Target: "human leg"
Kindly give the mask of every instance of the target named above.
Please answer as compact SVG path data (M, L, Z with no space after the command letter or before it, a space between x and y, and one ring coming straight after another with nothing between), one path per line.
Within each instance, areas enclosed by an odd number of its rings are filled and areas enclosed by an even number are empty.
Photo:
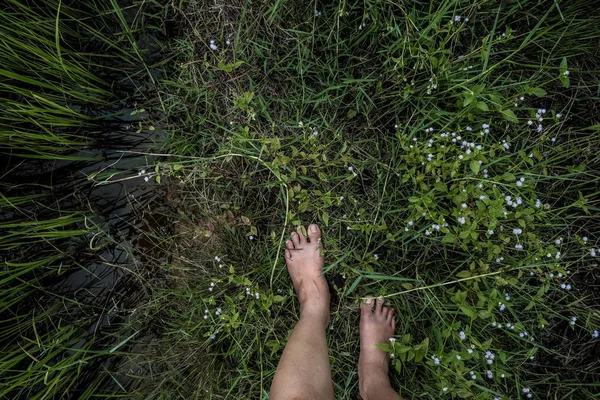
M321 253L321 233L318 225L309 225L308 238L300 232L294 232L286 244L285 256L287 267L300 303L300 318L289 339L277 368L270 391L270 400L313 399L331 400L334 398L327 344L325 334L329 319L329 291L325 278L320 274L325 262Z
M392 389L388 375L389 369L389 354L376 347L376 343L382 344L389 343L389 338L394 335L396 322L394 316L394 311L390 308L383 306L383 299L367 300L361 304L360 331L360 349L358 373L359 377L359 390L363 400L402 400L401 396Z

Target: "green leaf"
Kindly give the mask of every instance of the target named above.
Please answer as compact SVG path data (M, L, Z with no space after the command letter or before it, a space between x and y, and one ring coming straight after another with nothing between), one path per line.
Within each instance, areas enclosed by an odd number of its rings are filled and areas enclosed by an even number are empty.
M470 167L472 171L476 174L479 173L480 169L480 164L478 160L471 160L470 163Z
M420 201L420 198L418 197L412 196L408 198L408 201L412 203L416 203Z
M438 191L443 193L447 193L448 191L447 184L446 186L445 182L439 181L434 184L434 189Z
M275 295L273 298L273 302L275 303L279 303L285 301L286 297L279 295Z
M475 96L473 92L469 91L468 91L464 93L463 107L466 107L474 100Z
M466 315L473 319L477 317L477 313L475 309L471 307L467 306L460 306L461 311Z
M508 173L503 174L502 177L505 181L512 182L516 180L516 178L514 174L510 173L506 172Z
M560 64L559 69L560 74L563 75L568 69L567 58L565 57L563 57Z
M455 243L456 241L456 237L450 233L448 233L442 238L441 242L444 243Z
M545 90L541 88L532 88L531 91L531 93L537 97L542 97L546 95L547 94Z
M519 120L512 110L508 109L504 109L506 110L502 110L501 113L505 119L511 122L518 123L519 121Z
M324 226L329 226L329 215L325 212L322 213L322 217L323 223L326 225Z
M349 288L347 292L346 291L346 296L350 295L356 288L361 281L363 277L362 276L358 276Z
M485 112L489 111L489 109L486 103L482 101L478 101L476 107L481 110Z
M570 84L570 80L569 80L568 76L561 74L559 78L561 82L565 88L569 88Z
M231 72L239 67L245 63L242 61L238 61L234 63L230 63L226 64L222 61L220 61L216 69L227 72Z

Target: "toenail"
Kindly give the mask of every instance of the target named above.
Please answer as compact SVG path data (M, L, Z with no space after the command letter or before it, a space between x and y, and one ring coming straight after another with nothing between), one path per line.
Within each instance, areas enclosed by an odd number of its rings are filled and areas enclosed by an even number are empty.
M318 231L317 226L313 224L311 225L310 226L310 231L313 233L317 233Z
M370 298L365 300L365 304L372 304L373 300L373 299Z

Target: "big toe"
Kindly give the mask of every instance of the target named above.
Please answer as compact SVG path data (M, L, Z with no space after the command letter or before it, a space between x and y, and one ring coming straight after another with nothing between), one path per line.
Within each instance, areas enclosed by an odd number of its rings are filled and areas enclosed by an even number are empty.
M308 236L311 243L315 244L320 243L321 239L321 231L318 225L314 224L310 224L308 228Z

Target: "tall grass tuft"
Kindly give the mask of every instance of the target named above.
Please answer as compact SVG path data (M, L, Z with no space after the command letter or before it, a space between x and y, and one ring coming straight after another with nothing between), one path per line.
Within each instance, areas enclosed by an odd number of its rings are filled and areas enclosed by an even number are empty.
M135 65L122 42L113 6L96 2L77 2L55 1L33 2L9 0L0 11L0 164L1 168L0 199L0 398L21 399L92 398L103 381L123 390L110 376L111 356L118 355L130 332L121 330L121 317L112 311L120 298L110 279L111 268L116 270L105 257L113 243L106 226L86 198L85 176L77 171L64 175L71 162L96 158L80 152L96 145L103 132L103 111L119 100L114 91L118 83L114 81L120 66ZM75 169L84 164L72 164Z

